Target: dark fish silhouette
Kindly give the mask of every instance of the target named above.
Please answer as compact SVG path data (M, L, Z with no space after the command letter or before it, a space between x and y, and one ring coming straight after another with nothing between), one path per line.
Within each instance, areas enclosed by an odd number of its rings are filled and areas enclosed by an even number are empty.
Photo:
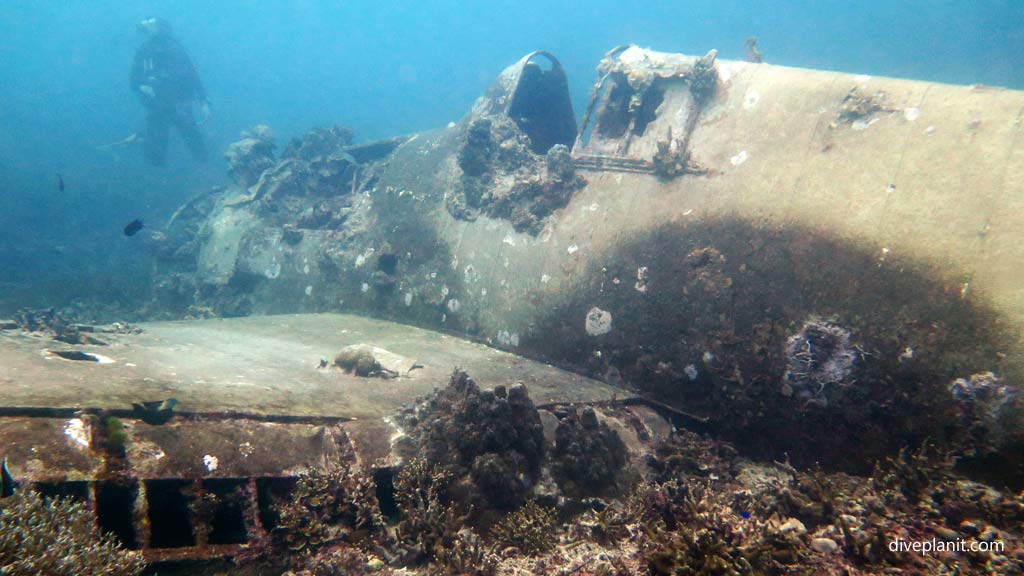
M129 237L134 235L138 232L144 228L144 224L142 220L136 219L128 223L124 228L124 235Z
M58 183L58 187L59 191L63 192L65 189L65 184L61 174L57 173Z
M7 458L4 457L0 466L0 498L5 498L13 495L15 491L15 483L13 478L10 474L7 465Z
M132 416L152 425L160 425L169 421L173 416L173 409L177 402L176 398L169 398L165 400L151 401L139 403L132 403Z

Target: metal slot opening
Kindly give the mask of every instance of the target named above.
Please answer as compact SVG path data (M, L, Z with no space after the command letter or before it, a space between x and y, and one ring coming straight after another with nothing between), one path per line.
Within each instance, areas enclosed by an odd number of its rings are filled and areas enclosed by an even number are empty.
M652 83L642 94L641 104L637 111L634 119L633 134L637 136L644 136L647 126L657 118L657 111L663 102L667 86L663 79L656 79Z
M382 467L374 470L375 492L378 500L380 511L383 515L389 518L397 518L399 513L394 494L395 490L393 480L393 472L391 468L387 467Z
M98 525L102 531L113 534L125 547L136 550L139 546L134 525L134 515L135 505L138 493L138 486L134 483L101 482L95 485Z
M171 548L195 546L196 542L192 527L189 499L184 490L192 485L190 481L170 480L152 480L145 483L151 533L150 547L155 548Z
M282 478L260 478L256 480L257 492L257 501L260 525L267 531L271 531L276 527L279 520L279 514L273 509L276 503L286 498L294 489L297 483L297 479L293 477L286 477Z
M216 505L212 511L210 522L208 538L209 544L234 544L243 543L248 540L248 532L245 522L244 511L249 495L246 489L247 482L243 480L227 479L208 479L203 481L203 488L209 493L216 497Z
M70 498L77 501L84 502L88 502L89 498L89 483L84 481L78 481L76 482L59 482L55 483L41 482L33 484L33 488L41 495L47 498Z

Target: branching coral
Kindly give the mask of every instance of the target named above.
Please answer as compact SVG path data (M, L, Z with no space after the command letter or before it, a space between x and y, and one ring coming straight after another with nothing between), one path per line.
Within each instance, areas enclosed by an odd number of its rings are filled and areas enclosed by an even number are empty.
M533 501L529 501L517 510L509 514L494 526L493 531L495 540L505 546L513 546L529 554L538 554L550 550L555 542L556 516L554 511L540 506Z
M334 542L360 543L372 532L381 530L384 525L376 498L375 485L371 477L348 467L340 467L326 470L315 469L301 477L289 501L279 508L280 519L274 531L280 542L290 551L313 550Z
M928 496L928 490L934 484L951 476L952 460L950 455L939 450L935 445L926 443L917 450L911 450L905 447L894 457L887 458L885 462L876 465L872 478L873 487L881 493L888 495L887 499L891 505L898 505L903 498L910 505L915 505L923 498Z
M75 576L86 575L127 576L139 574L146 566L139 554L124 550L121 546L99 532L94 515L82 504L68 499L47 499L30 490L25 490L0 501L0 574L7 576Z
M403 466L395 478L395 500L402 517L395 529L397 559L403 564L417 564L443 560L449 556L454 545L460 538L459 533L464 528L465 515L460 514L454 506L450 505L449 487L453 479L452 473L442 466L433 465L422 459L414 459Z
M458 532L450 546L442 550L436 565L428 570L429 574L437 574L467 576L494 576L497 572L498 557L493 546L486 545L472 529L466 528Z

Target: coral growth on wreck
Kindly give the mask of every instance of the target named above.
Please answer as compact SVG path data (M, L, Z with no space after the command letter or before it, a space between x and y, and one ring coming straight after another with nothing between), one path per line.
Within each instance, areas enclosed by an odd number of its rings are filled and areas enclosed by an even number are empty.
M346 471L303 477L275 530L296 576L326 576L338 574L554 574L659 575L794 574L850 575L896 573L911 575L1020 573L1024 568L1021 527L1024 523L1024 496L963 479L954 471L952 454L928 445L904 450L878 463L870 477L858 477L812 468L800 471L787 461L763 464L746 461L728 443L681 429L654 438L629 410L618 413L633 432L628 444L590 407L550 406L553 448L545 453L537 412L523 387L483 391L463 372L455 371L447 387L405 411L395 421L407 431L405 448L417 453L389 471L390 511L385 519L366 477ZM892 542L960 541L989 543L986 549L927 555L893 552ZM483 477L517 480L516 500L495 504L510 494L505 484L488 484ZM562 490L551 489L552 476L562 482ZM626 458L635 449L646 458ZM531 477L531 461L541 472Z
M997 451L1002 448L1020 427L1019 415L1014 412L1018 405L1018 396L1016 388L1005 383L991 371L972 375L968 378L958 378L949 385L949 392L956 402L960 423L967 432L966 448L974 454L984 454Z
M314 469L300 477L295 489L287 501L279 506L277 510L279 517L273 533L278 542L291 552L312 551L338 542L361 543L373 532L383 529L384 524L375 493L376 487L371 477L348 466L340 466L324 470Z
M228 172L232 179L240 186L247 187L256 183L264 171L274 165L275 161L274 154L274 134L270 127L262 124L242 132L240 140L231 144L225 154L225 158L228 163Z
M553 510L542 507L533 501L529 501L517 510L509 514L496 524L493 529L495 540L505 546L511 546L529 554L538 554L551 550L555 544L554 535L556 528L556 514Z
M525 385L517 384L509 388L500 386L492 390L483 390L464 372L456 370L446 387L404 416L403 423L416 452L430 462L450 467L467 491L461 498L481 511L493 508L509 510L521 503L539 476L545 450L543 426Z
M848 383L857 358L857 354L851 343L849 331L837 325L816 318L812 318L804 323L799 332L788 339L786 345L787 363L783 395L792 396L803 406L814 406L823 407L828 405L827 387L831 385L840 385Z
M93 575L128 576L140 574L146 565L138 553L127 551L109 537L101 534L97 527L95 515L83 504L69 499L45 498L30 489L0 500L0 574L7 576L70 576Z
M561 416L555 432L555 445L551 456L553 463L553 472L567 495L575 496L598 495L615 489L617 480L623 472L627 459L626 447L619 435L604 422L599 422L595 410L588 405L579 410L571 406L555 414Z
M560 144L552 146L543 156L532 152L529 139L511 119L500 116L490 117L484 116L472 120L466 129L465 140L457 153L458 179L447 196L448 211L457 218L474 219L480 214L510 220L515 230L536 235L543 227L544 219L554 211L566 205L574 192L584 185L584 180L576 174L568 148Z

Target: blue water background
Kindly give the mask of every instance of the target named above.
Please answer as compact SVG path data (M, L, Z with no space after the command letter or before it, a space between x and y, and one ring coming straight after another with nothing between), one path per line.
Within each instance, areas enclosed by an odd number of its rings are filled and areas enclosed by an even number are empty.
M766 61L777 64L966 84L980 83L1024 89L1024 1L989 1L712 1L691 2L425 1L415 2L306 0L293 2L68 0L43 2L0 0L0 314L23 306L64 305L74 301L119 300L126 305L145 295L151 260L135 239L121 235L122 224L139 217L156 229L184 199L227 180L222 151L245 128L264 122L277 131L279 146L311 128L339 124L352 127L360 141L440 127L461 117L502 69L533 49L551 50L565 66L579 115L603 52L621 43L635 43L655 50L699 54L716 47L723 58L742 58L744 37L759 35ZM191 53L209 92L214 114L205 125L212 161L200 166L191 160L175 134L166 168L146 166L136 150L100 151L96 146L122 139L140 126L143 110L128 89L128 70L139 38L134 23L155 14L168 20ZM56 173L63 174L67 189L57 191Z

